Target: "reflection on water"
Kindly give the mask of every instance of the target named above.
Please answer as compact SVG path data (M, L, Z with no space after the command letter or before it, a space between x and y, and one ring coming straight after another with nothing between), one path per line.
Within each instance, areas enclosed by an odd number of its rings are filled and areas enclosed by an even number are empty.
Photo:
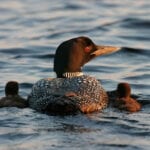
M1 77L0 84L0 96L4 96L4 87L7 81L12 80L17 80L20 84L20 92L25 98L29 93L32 86L37 80L47 77L55 77L53 70L53 60L56 47L64 40L82 35L90 37L95 43L105 45L113 45L125 47L116 53L100 57L86 64L83 70L85 73L95 77L101 82L107 91L114 90L119 82L130 82L132 89L132 93L136 95L139 101L143 103L143 107L141 111L135 114L131 114L120 112L112 108L108 108L102 112L86 115L64 116L64 117L41 114L31 109L3 108L0 109L0 150L19 149L23 150L28 149L32 150L55 149L53 150L62 149L108 149L149 149L150 133L150 113L149 108L150 70L149 55L150 57L149 42L150 37L149 32L150 23L149 19L150 9L149 10L150 3L148 0L138 1L133 1L127 0L123 2L119 0L114 1L106 0L99 1L95 0L77 1L67 1L29 0L20 1L18 0L0 0L0 73Z

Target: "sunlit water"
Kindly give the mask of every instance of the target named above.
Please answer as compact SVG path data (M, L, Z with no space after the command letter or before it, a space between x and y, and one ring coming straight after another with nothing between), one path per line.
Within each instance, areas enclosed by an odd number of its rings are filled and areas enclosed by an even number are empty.
M86 115L66 116L50 116L39 113L31 109L3 108L0 109L0 150L44 150L71 149L75 150L108 149L131 149L138 150L145 149L149 150L150 146L150 112L149 108L150 104L150 50L150 0L144 0L135 1L127 0L123 1L119 0L91 0L79 0L75 1L67 0L57 0L53 1L47 0L0 0L0 92L0 96L4 96L4 88L6 83L10 80L17 80L20 84L20 94L26 98L30 91L33 84L39 79L47 77L55 77L53 70L53 61L55 50L60 43L67 39L83 35L88 36L97 44L114 45L124 47L121 51L110 55L99 57L85 65L83 69L84 73L95 77L100 80L106 90L109 91L114 90L119 82L130 82L132 89L132 93L136 95L140 101L144 104L142 109L139 113L130 114L118 111L113 108L108 108L101 112Z

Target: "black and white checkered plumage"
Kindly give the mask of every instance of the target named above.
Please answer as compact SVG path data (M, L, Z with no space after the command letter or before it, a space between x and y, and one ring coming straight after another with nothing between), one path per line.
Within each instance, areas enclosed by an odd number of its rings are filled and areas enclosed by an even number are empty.
M108 98L106 93L99 82L95 78L88 76L84 75L79 77L63 78L58 78L50 79L52 78L43 79L39 81L33 86L32 91L29 97L29 103L31 107L39 111L47 111L48 107L50 110L50 106L54 107L58 107L56 105L60 105L59 109L63 109L61 110L55 110L56 112L59 111L64 112L67 110L63 110L66 107L64 106L70 103L70 105L75 105L76 108L74 110L70 110L68 107L67 109L72 112L80 111L84 113L93 112L91 111L101 110L106 107L108 102ZM67 95L67 93L71 93L71 95ZM54 109L58 109L56 108L51 108L51 110ZM85 107L90 107L90 109L89 109ZM94 108L89 106L94 106Z

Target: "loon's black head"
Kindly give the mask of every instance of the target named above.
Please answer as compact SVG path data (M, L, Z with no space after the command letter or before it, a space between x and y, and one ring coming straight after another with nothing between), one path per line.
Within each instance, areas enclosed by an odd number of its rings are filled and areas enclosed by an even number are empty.
M130 97L131 92L131 88L129 84L127 83L119 83L117 87L117 94L119 98L125 98Z
M19 87L18 82L14 81L10 81L6 84L5 89L5 94L6 96L11 95L17 95L18 93Z
M86 37L78 37L66 41L59 45L56 51L55 57L54 60L54 70L59 78L63 77L63 74L67 72L81 72L81 67L86 63L97 56L98 56L106 54L119 50L119 48L118 47L106 46L99 46L95 44L94 43L90 38Z

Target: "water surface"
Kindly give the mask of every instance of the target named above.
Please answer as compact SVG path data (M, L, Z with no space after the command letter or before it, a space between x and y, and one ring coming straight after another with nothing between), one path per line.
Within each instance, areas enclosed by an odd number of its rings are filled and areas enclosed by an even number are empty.
M103 84L104 88L108 91L114 90L119 82L130 82L132 91L144 105L141 111L137 113L131 114L120 112L112 108L108 108L101 112L86 115L66 116L49 116L45 114L41 114L31 109L5 108L0 109L0 150L36 150L44 150L71 149L75 150L108 149L114 150L119 149L137 150L146 149L148 150L150 146L150 109L149 111L150 101L150 64L149 60L150 56L150 34L149 30L150 26L150 0L135 1L127 0L123 2L119 0L112 1L110 0L103 0L99 1L95 0L76 1L62 0L53 1L43 0L12 0L0 0L0 83L0 96L4 96L4 88L6 83L10 80L17 80L20 84L20 94L26 98L30 91L33 84L39 79L47 77L55 77L53 70L53 60L56 48L62 41L79 36L89 36L96 44L121 46L123 49L116 53L105 56L99 57L85 65L83 69L84 73L96 77Z

